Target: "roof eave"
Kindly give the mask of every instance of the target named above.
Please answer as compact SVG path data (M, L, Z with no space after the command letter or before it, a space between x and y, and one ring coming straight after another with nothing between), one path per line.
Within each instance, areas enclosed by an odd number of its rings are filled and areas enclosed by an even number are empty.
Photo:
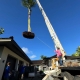
M13 39L8 39L0 38L0 42L12 41L11 40Z
M0 42L11 42L22 54L27 57L29 62L30 62L31 65L32 63L32 62L29 58L21 49L15 41L11 38L0 38Z

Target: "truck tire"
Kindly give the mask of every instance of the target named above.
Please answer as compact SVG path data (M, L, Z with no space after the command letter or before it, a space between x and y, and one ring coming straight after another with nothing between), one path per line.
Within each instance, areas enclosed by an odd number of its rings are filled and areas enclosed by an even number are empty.
M69 73L67 72L62 72L61 75L62 77L66 77L67 79L68 80L73 80L74 77Z
M73 80L80 80L80 77L79 76L75 76Z

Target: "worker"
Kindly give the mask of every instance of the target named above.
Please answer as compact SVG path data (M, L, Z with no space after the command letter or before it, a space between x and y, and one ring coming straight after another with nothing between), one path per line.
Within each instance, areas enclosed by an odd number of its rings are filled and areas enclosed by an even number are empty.
M63 65L62 58L62 54L59 47L58 49L57 47L57 51L56 49L55 51L57 55L57 58L59 58L59 63L61 67Z
M4 80L9 80L10 68L11 63L9 62L8 62L6 67L4 71Z
M22 80L24 78L25 66L22 64L24 63L20 64L19 69L19 80Z

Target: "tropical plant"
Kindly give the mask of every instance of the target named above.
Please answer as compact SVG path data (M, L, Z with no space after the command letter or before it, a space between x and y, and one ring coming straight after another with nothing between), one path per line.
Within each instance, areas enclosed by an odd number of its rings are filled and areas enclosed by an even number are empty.
M74 54L71 55L73 56L80 56L80 46L79 46Z
M78 53L79 53L80 56L80 46L79 46L76 51Z
M41 56L42 61L44 58L48 58L46 56L42 55Z
M4 29L2 28L0 28L0 35L4 33Z
M73 56L79 56L79 53L75 52L75 53L71 55Z
M33 37L34 39L34 35L35 34L31 33L30 21L30 18L32 10L32 7L34 7L36 3L35 2L34 0L22 0L22 2L23 6L27 8L28 10L28 32L24 32L23 35L24 37L29 38ZM33 35L33 36L32 37L32 35Z

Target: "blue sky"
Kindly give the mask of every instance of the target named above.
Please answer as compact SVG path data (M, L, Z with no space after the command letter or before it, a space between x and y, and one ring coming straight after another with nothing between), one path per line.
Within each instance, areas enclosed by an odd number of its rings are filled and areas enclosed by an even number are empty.
M22 36L22 32L27 30L27 8L23 7L21 3L21 0L0 0L0 26L4 28L5 29L5 33L2 35L0 35L1 37L5 37L14 36L14 39L18 44L21 48L25 49L27 55L32 59L40 59L40 56L43 55L50 57L48 56L53 56L55 54L54 51L54 44L52 40L48 30L45 23L42 15L37 5L32 9L31 22L32 33L33 32L34 32L36 36L34 39L30 40L31 39L26 39ZM80 0L48 0L40 0L41 3L50 21L53 26L56 33L59 39L60 40L63 47L67 54L68 55L70 55L75 52L76 48L80 45ZM40 41L36 38L38 37L39 38L52 48L53 48L53 50L49 48L49 47L45 45Z

